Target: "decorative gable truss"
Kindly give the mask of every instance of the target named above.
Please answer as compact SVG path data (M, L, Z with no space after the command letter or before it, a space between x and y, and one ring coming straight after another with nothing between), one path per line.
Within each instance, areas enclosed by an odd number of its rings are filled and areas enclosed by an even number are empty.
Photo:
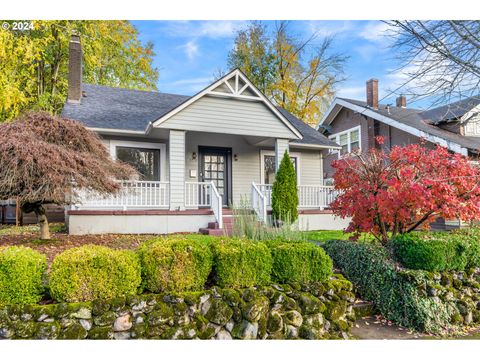
M262 101L262 98L256 91L248 82L244 80L240 72L235 71L228 76L222 79L220 84L216 87L208 92L209 95L215 96L228 97L240 99Z

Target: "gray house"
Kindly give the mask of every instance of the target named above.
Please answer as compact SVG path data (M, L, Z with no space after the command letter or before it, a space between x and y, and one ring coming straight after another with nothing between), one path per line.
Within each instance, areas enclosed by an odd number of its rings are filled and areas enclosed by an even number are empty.
M70 58L69 95L61 116L82 122L85 126L99 134L113 158L129 163L137 168L142 177L139 181L123 182L121 194L107 198L86 192L67 213L70 234L99 233L152 233L197 232L220 234L232 224L231 204L246 203L254 210L260 221L267 221L270 204L271 185L280 161L285 151L289 152L297 173L299 200L299 227L305 229L332 229L345 227L347 221L335 218L327 208L335 195L332 187L323 186L322 150L336 150L339 146L286 111L273 105L248 79L240 70L234 70L193 96L189 96L130 90L81 83L82 57L80 39L73 36L70 46Z

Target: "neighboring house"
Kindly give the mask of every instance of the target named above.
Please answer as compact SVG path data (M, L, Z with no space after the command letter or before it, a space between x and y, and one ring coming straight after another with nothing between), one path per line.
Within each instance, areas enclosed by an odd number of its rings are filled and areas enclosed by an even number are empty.
M331 166L332 161L339 158L345 153L356 151L362 151L379 146L375 140L375 136L381 136L385 139L382 148L390 149L392 146L419 143L423 138L428 146L441 145L452 151L468 156L476 161L480 148L480 96L471 97L454 103L425 111L408 107L406 97L402 95L396 99L396 106L379 104L378 93L378 82L375 78L366 82L366 101L341 98L335 98L327 111L317 126L318 131L337 143L341 147L341 151L329 150L324 151L323 177L326 184L332 184L333 170Z
M325 185L333 185L333 173L332 162L344 154L356 151L364 151L375 147L387 150L396 145L405 145L425 141L427 146L441 145L453 152L468 156L476 162L480 149L480 96L471 97L457 102L425 111L408 107L406 97L402 96L396 98L396 106L379 104L378 93L378 80L370 79L366 84L366 101L342 98L335 98L327 111L317 126L317 130L341 146L340 150L325 150L323 154L323 176ZM431 226L435 229L450 229L465 225L457 219L445 220L440 218ZM384 138L384 145L379 145L375 139L378 135Z
M323 186L322 151L339 149L336 144L283 109L274 106L248 79L240 70L234 70L193 96L189 96L130 90L81 83L82 55L79 37L73 37L70 44L69 83L68 99L61 116L82 122L85 126L99 134L113 157L133 165L141 175L141 181L123 182L124 191L118 195L103 199L93 194L85 194L67 213L70 234L97 233L154 233L195 232L202 228L205 233L220 233L231 225L231 205L246 202L256 213L261 221L266 221L270 203L271 184L284 152L288 150L295 165L299 185L300 211L299 226L304 229L329 229L345 227L347 221L334 218L326 208L334 195L332 188Z

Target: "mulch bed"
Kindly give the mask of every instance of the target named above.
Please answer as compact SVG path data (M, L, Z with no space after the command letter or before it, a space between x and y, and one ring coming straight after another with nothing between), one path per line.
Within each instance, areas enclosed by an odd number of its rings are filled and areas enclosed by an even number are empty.
M143 242L154 237L158 237L158 235L121 235L117 234L95 235L83 235L75 236L64 233L51 233L51 240L39 240L37 233L25 233L23 234L0 235L0 246L23 246L30 247L46 255L49 265L54 257L58 254L70 248L90 244L105 246L116 249L129 249L134 250Z

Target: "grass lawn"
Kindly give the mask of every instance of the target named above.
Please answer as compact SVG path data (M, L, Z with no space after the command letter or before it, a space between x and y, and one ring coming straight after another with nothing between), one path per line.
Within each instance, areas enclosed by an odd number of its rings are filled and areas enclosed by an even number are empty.
M331 240L348 240L352 234L347 234L340 230L319 230L317 231L310 231L306 232L308 240L318 241L319 242L323 242ZM369 234L365 233L360 236L359 241L371 242L375 240L373 236Z

